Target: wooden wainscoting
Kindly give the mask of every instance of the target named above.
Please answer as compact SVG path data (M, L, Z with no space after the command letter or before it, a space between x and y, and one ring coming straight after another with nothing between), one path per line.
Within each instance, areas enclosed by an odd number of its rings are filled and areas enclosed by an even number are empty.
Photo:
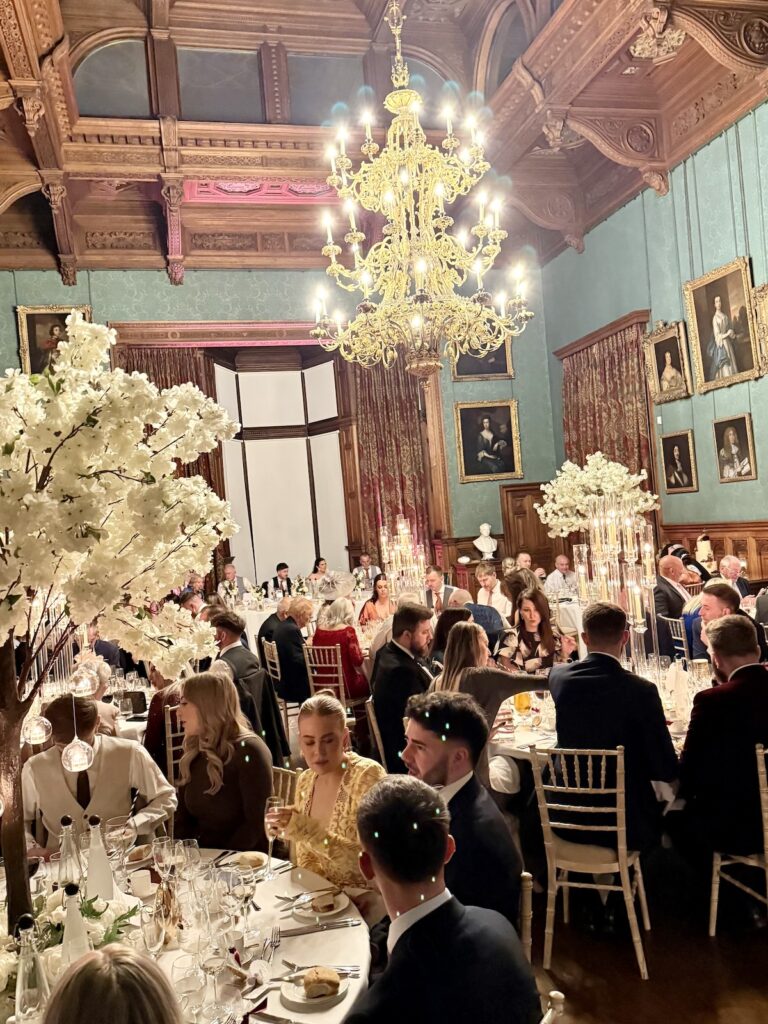
M527 550L532 556L534 568L540 566L550 572L554 567L555 556L562 553L570 554L570 547L566 539L549 537L546 528L541 522L533 504L542 501L541 484L504 485L500 487L502 518L506 547L510 554L514 555L521 550Z
M674 542L680 543L694 554L698 537L705 532L710 538L716 560L727 554L733 554L746 562L748 579L755 581L768 579L768 521L742 521L730 523L713 523L671 524L660 522L660 531L661 543Z

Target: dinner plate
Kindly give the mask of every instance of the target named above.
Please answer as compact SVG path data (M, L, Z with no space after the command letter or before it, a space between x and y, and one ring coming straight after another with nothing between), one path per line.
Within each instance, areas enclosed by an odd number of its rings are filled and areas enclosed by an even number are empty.
M143 844L134 848L126 859L126 869L129 871L149 867L153 862L152 848L150 844ZM143 851L143 857L134 860L130 859L130 854L138 851Z
M260 858L260 863L256 864L245 863L238 860L244 854L241 852L237 852L218 862L217 867L220 869L224 869L240 867L252 867L254 871L261 871L267 866L267 855L257 851L249 852L249 856L255 856Z
M294 908L293 914L299 919L312 921L332 917L344 910L350 905L350 900L347 894L342 892L334 895L334 906L333 910L322 912L318 912L312 909L311 904L307 904Z
M339 990L336 994L313 999L309 999L305 996L303 983L294 981L287 981L282 984L280 992L281 1001L286 1008L303 1012L309 1012L327 1009L341 1002L345 997L349 988L349 979L341 978Z

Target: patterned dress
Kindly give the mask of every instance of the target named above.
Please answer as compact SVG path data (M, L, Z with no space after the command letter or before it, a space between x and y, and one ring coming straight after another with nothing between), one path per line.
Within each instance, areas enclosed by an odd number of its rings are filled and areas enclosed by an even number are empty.
M358 858L360 851L356 820L359 803L371 787L386 776L384 768L376 762L350 752L345 757L346 768L327 827L309 816L317 773L310 769L304 771L298 781L296 804L298 812L293 815L285 835L296 843L296 862L299 867L311 870L338 887L369 888L359 869Z
M554 643L555 651L549 652L544 649L538 634L527 634L517 624L503 636L500 642L498 655L511 661L511 670L547 676L553 664L568 660L562 656L561 637L557 628L553 625Z

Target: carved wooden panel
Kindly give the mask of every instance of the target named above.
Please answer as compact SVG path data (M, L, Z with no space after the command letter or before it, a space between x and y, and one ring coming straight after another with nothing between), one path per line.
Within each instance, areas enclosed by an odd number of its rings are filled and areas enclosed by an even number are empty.
M557 554L569 552L567 542L561 538L550 538L534 507L542 498L540 484L522 484L520 485L504 485L500 487L502 515L506 551L513 557L522 549L531 553L534 567L541 566L549 572L554 566L554 560Z
M744 521L729 523L708 523L676 524L660 523L660 535L662 543L671 542L680 543L691 552L695 551L698 536L705 532L710 538L715 558L719 560L725 555L735 555L747 564L747 577L753 581L768 579L768 521Z

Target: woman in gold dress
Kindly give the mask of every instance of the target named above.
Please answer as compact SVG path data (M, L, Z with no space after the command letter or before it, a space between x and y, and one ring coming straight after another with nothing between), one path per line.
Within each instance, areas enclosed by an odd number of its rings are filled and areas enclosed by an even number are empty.
M286 838L296 843L296 866L311 870L341 888L363 890L369 886L359 870L358 861L360 850L356 821L358 806L362 797L387 774L381 765L347 750L349 739L344 708L334 696L321 691L303 703L299 712L298 725L301 752L308 766L299 779L295 806L271 812L270 819Z

